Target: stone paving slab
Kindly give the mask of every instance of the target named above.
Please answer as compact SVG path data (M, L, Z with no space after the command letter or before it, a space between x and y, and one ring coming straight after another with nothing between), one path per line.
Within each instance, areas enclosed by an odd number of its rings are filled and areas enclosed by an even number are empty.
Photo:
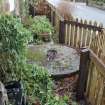
M54 44L53 45L49 43L48 44L38 45L33 45L29 46L29 52L31 51L34 56L33 60L31 56L31 59L29 58L28 57L29 61L27 62L36 63L40 65L43 66L48 69L48 72L52 75L58 75L69 74L75 72L77 72L79 69L80 57L78 53L75 49L65 46ZM49 61L47 58L47 51L51 49L53 49L57 51L57 55L56 56L53 60ZM39 55L40 59L39 61L38 57ZM36 53L37 52L39 53Z

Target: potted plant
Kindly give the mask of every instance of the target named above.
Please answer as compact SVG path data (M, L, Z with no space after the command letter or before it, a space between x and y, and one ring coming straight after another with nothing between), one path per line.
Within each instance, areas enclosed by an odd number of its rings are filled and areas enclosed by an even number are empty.
M25 28L26 26L28 30L29 29L33 35L33 38L34 42L38 40L45 41L50 41L50 36L54 31L54 29L47 18L45 17L47 16L36 16L33 18L30 17L29 19L26 19L28 20L24 22L25 24Z

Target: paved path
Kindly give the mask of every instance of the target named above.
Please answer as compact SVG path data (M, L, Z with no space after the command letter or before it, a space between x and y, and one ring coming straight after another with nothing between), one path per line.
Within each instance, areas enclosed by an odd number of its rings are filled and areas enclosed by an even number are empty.
M92 7L87 6L83 3L72 3L68 1L65 1L61 0L63 1L59 0L46 0L56 8L62 12L64 12L64 14L69 14L70 15L71 13L71 16L76 17L80 19L82 19L80 18L88 20L97 21L99 23L103 23L103 24L105 28L105 11Z

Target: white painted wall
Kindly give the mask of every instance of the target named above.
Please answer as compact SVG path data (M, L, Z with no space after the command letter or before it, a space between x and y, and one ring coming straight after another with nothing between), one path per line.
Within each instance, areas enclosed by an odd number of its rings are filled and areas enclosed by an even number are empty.
M14 0L9 0L10 7L10 11L14 11L15 7L14 2Z

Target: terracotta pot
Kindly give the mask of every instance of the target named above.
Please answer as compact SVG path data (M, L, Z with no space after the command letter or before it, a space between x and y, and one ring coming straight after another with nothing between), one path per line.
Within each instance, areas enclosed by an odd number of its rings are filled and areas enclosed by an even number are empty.
M41 105L39 101L36 102L31 105Z

